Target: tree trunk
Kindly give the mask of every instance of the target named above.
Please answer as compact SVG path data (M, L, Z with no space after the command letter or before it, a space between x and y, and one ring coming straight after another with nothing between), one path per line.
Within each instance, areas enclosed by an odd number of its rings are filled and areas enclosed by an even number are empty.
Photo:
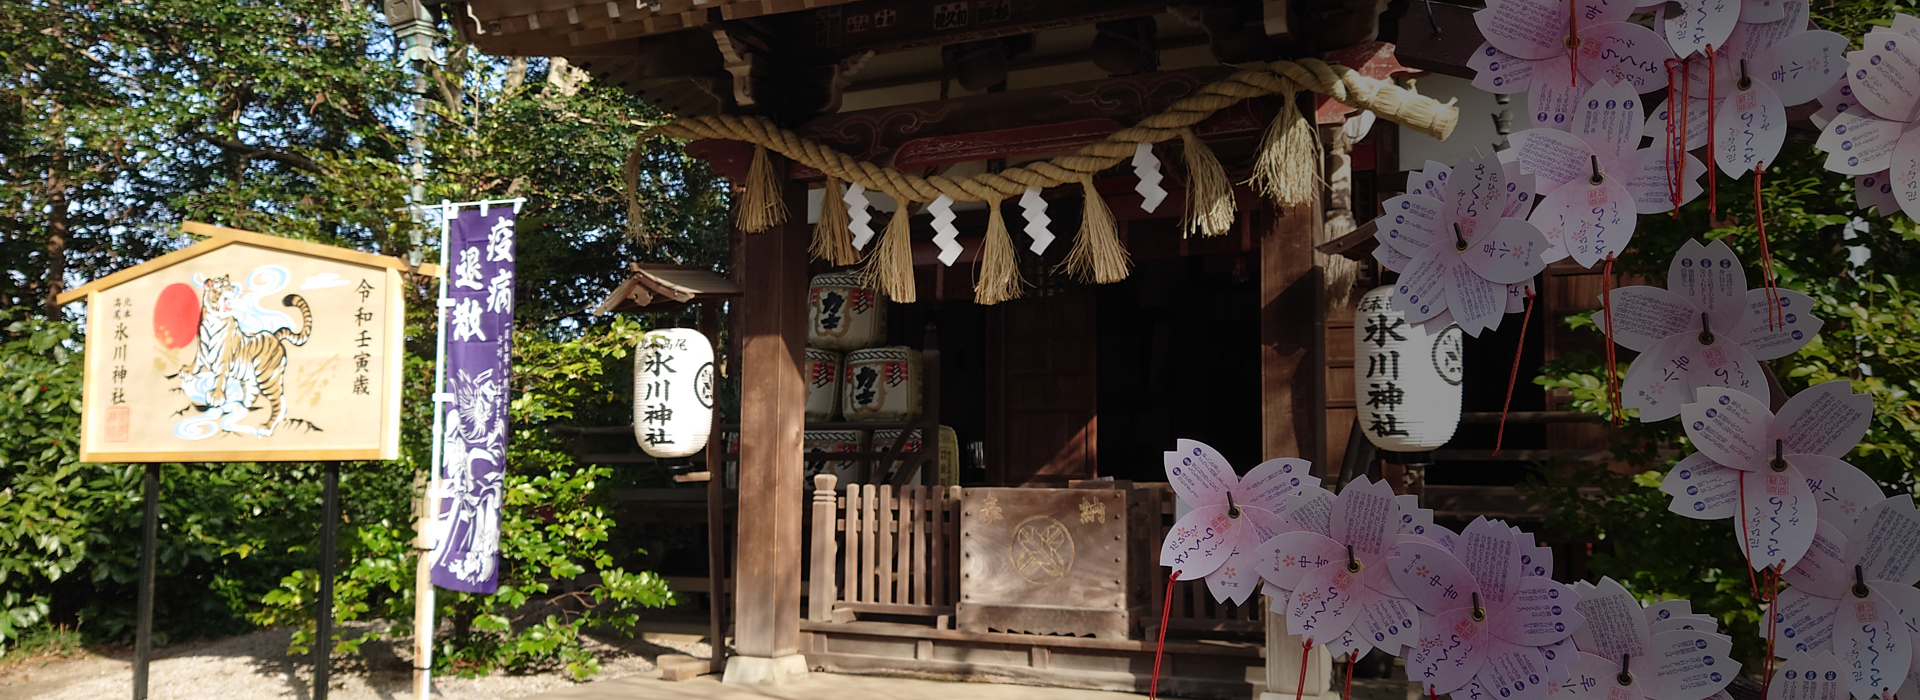
M63 317L62 308L58 301L59 295L64 292L65 254L68 232L69 203L66 176L66 163L64 152L55 152L49 172L47 184L48 188L49 214L47 232L47 278L46 315L49 320L58 321Z

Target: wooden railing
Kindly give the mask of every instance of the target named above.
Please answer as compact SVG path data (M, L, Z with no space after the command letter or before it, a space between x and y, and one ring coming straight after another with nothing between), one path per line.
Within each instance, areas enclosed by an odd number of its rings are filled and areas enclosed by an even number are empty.
M836 476L824 474L814 476L808 619L826 622L845 622L862 613L932 617L937 628L948 628L959 594L959 528L961 487L892 486L856 483L836 492Z
M948 629L962 591L960 525L962 487L906 487L866 484L839 486L834 475L814 476L811 506L807 584L807 619L820 622L849 622L862 615L927 617L936 628ZM1175 582L1168 628L1178 631L1244 634L1258 633L1264 628L1259 596L1242 605L1214 603L1203 580ZM1152 499L1149 511L1161 515L1144 536L1149 539L1148 557L1128 568L1134 580L1148 587L1149 609L1137 617L1137 631L1149 638L1159 623L1167 582L1166 571L1157 565L1158 548L1173 520L1173 492L1164 484L1138 484L1134 496Z

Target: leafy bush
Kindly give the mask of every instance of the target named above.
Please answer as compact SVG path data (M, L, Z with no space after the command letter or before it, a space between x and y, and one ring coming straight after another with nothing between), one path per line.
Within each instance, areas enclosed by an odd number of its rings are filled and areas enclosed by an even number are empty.
M605 467L577 468L541 425L574 417L576 409L617 404L619 395L602 379L626 355L639 326L622 320L569 339L522 331L517 339L513 425L502 533L502 588L494 596L439 592L436 615L455 629L440 641L440 669L471 673L557 663L579 677L598 668L582 647L579 633L588 627L631 628L641 609L674 602L662 578L616 565L625 555L608 548L612 523L601 488L609 473ZM94 639L123 639L131 634L139 549L143 466L77 463L80 382L79 343L72 325L29 320L10 325L0 351L0 433L13 437L0 443L0 628L0 649L56 620L73 623ZM312 464L163 464L155 635L236 633L252 626L299 625L291 652L302 653L312 645L320 465ZM428 415L421 406L430 382L431 363L410 357L404 459L393 463L348 463L342 475L341 573L336 582L336 621L387 619L406 634L413 614L412 475L425 470ZM378 631L338 641L336 652L351 653Z
M576 407L615 402L619 397L603 380L608 365L624 358L640 329L624 318L608 326L587 329L578 337L555 337L524 330L515 337L514 396L509 409L514 428L507 459L506 496L502 509L500 589L492 596L437 590L436 619L451 622L452 634L443 637L435 660L437 668L468 674L557 663L577 678L597 672L597 661L581 646L580 633L590 627L630 630L642 608L670 605L675 601L663 578L648 572L631 573L618 566L607 546L613 523L598 487L611 473L605 466L576 467L543 426L549 421L573 419ZM391 519L349 525L351 563L334 588L336 623L383 618L410 632L414 609L413 529L408 521ZM304 570L287 575L248 618L260 625L298 625L291 652L304 654L314 642L313 607L319 589L316 571ZM369 627L360 637L338 641L335 652L347 653L384 632ZM426 445L423 439L407 446L412 458L424 466Z

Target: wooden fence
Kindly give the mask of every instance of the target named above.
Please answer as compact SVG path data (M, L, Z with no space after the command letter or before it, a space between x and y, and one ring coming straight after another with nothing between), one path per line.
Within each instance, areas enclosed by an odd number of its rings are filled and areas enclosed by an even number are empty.
M813 478L807 583L807 619L819 622L850 622L862 615L928 618L936 629L949 629L961 590L960 506L964 488L854 484L836 490L837 478L824 473ZM1203 580L1175 582L1169 630L1257 635L1264 629L1259 596L1242 605L1214 603ZM1148 610L1137 616L1136 632L1150 638L1158 626L1167 585L1166 571L1156 562L1160 544L1172 523L1174 493L1164 484L1138 484L1134 496L1149 498L1159 516L1150 527L1148 556L1130 566L1133 581L1148 587Z

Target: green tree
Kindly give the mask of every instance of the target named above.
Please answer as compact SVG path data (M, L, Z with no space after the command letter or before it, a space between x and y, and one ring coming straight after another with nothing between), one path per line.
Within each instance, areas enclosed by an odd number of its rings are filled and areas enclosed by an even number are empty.
M375 4L282 0L237 5L206 0L144 0L103 4L26 0L0 5L0 398L0 592L0 649L33 625L77 623L91 639L122 639L129 633L137 558L141 467L75 463L82 336L50 300L63 290L187 244L175 231L180 219L198 220L391 255L407 256L419 227L406 208L408 78ZM552 663L590 673L578 636L588 626L631 624L640 609L672 600L661 579L635 568L641 554L616 534L607 507L608 470L578 465L541 428L553 420L609 420L624 409L621 356L641 326L582 314L622 277L627 260L719 266L726 250L726 189L674 143L649 143L640 153L645 221L628 221L619 185L634 133L667 117L638 99L591 83L560 61L482 58L457 42L444 46L445 66L430 66L425 127L427 201L526 197L520 221L513 420L501 595L441 594L439 616L456 626L444 667L472 671ZM311 464L163 464L158 628L163 638L230 633L263 624L306 624L297 645L310 644L319 466ZM410 288L403 459L345 467L338 620L389 619L404 633L412 612L411 503L426 462L432 350L431 283L417 279Z

